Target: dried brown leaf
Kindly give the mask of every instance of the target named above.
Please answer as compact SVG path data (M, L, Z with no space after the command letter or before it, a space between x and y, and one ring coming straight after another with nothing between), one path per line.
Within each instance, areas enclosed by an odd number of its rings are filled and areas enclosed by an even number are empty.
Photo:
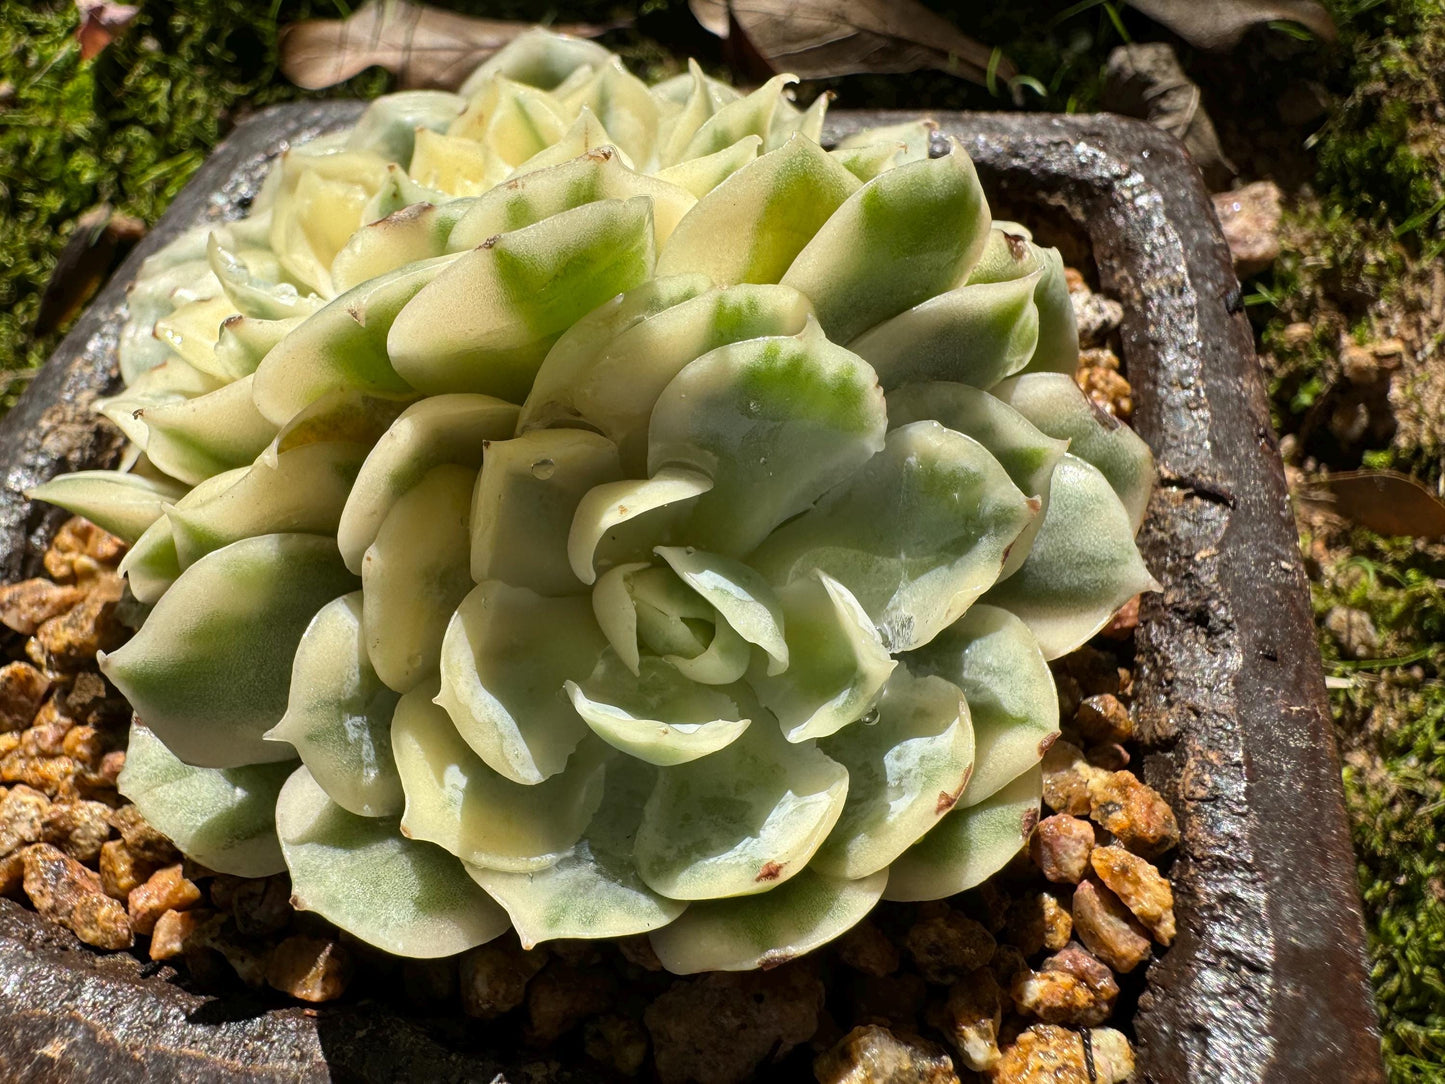
M1300 24L1321 40L1332 42L1337 38L1333 20L1323 5L1313 0L1178 0L1125 0L1129 5L1172 30L1191 44L1204 49L1219 50L1231 48L1254 26L1277 21L1286 21Z
M146 232L145 224L128 215L115 214L109 204L100 204L79 217L59 256L42 295L34 331L38 335L45 335L65 324L78 313L104 282L114 268Z
M456 89L477 66L534 24L466 16L406 0L372 0L345 19L310 19L285 27L279 36L280 64L284 76L305 89L321 89L344 81L373 66L380 66L396 75L402 89ZM581 37L594 37L613 27L593 24L554 25L553 30Z
M1363 470L1335 474L1311 481L1302 494L1304 499L1323 506L1346 519L1378 534L1390 536L1408 536L1427 539L1445 536L1445 505L1429 488L1410 476L1393 471Z
M690 9L705 28L721 37L743 36L749 50L776 72L789 72L810 80L862 73L894 74L936 68L984 84L994 50L958 30L951 22L914 0L690 0ZM1007 82L1018 71L1005 57L995 63L995 77Z
M132 23L139 13L139 7L100 0L76 0L76 6L80 14L80 22L76 30L76 38L79 43L82 60L91 60L101 52Z

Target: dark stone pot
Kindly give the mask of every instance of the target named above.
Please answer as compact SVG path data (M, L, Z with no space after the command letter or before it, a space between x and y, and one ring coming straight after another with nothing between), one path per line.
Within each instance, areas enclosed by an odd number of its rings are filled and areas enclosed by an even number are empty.
M1238 282L1198 173L1175 140L1140 123L1110 117L950 114L937 118L972 154L1000 217L1023 218L1072 259L1094 258L1104 290L1124 303L1123 357L1135 392L1135 426L1156 453L1161 477L1140 541L1150 566L1166 588L1142 604L1135 697L1145 753L1143 772L1175 805L1184 836L1172 871L1180 937L1150 969L1134 1022L1142 1080L1183 1084L1383 1082L1354 866L1308 597L1283 475ZM99 955L12 901L0 900L0 1078L9 1081L359 1081L587 1079L587 1071L535 1060L524 1066L487 1054L488 1032L475 1022L404 1019L375 1003L279 1009L250 996L208 1000L127 955ZM0 496L0 573L8 580L34 574L58 513L29 506L20 490L61 471L101 465L119 449L116 432L91 414L92 401L116 384L114 347L125 309L124 292L143 258L188 225L241 215L270 158L289 142L348 123L360 108L355 102L271 108L250 118L220 147L95 302L0 428L6 488ZM841 111L830 115L831 137L905 116Z

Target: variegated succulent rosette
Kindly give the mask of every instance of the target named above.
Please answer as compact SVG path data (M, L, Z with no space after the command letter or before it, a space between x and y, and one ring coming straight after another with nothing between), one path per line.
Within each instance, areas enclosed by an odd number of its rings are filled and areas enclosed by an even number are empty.
M181 237L145 264L120 347L125 390L102 407L133 443L121 471L69 474L34 491L131 541L123 569L145 620L102 669L137 709L121 789L195 861L248 877L289 871L296 902L382 949L414 958L454 954L515 928L523 943L646 934L669 970L748 969L808 951L858 922L881 899L938 899L979 884L1016 854L1039 803L1041 752L1059 725L1048 661L1081 645L1151 581L1134 543L1154 474L1144 443L1094 409L1072 382L1078 338L1059 256L990 214L969 157L923 122L864 133L822 149L823 102L799 112L782 77L745 96L697 70L649 88L597 45L538 32L520 38L476 73L461 93L402 93L376 100L351 129L290 149L271 172L247 219Z

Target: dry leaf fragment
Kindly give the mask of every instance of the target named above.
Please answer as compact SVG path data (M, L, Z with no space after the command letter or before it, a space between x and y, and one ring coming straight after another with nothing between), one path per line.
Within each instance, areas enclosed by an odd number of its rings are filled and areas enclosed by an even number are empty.
M90 60L101 52L132 23L139 13L139 7L111 2L109 0L76 0L76 6L80 14L80 22L76 30L76 38L79 43L82 60Z
M1335 474L1312 480L1301 495L1303 499L1323 506L1358 525L1381 535L1432 538L1445 536L1445 505L1429 488L1410 476L1395 471L1363 470Z
M345 19L310 19L284 27L279 38L281 72L291 81L306 89L321 89L344 81L372 66L380 66L395 74L402 89L456 89L480 63L534 24L472 17L404 0L372 0ZM553 25L552 30L581 37L594 37L614 27L594 24Z
M113 213L110 204L100 204L80 216L59 256L42 295L34 329L37 335L44 335L58 328L75 316L134 245L146 232L146 224L131 216Z
M1332 42L1337 38L1333 20L1323 5L1313 0L1214 0L1208 3L1197 0L1126 0L1129 5L1172 30L1191 44L1204 49L1221 50L1234 47L1253 26L1276 21L1286 21L1300 24L1321 40Z
M692 13L704 27L721 38L743 37L747 48L776 72L790 72L808 80L860 73L889 74L936 68L983 84L986 80L994 50L959 31L951 22L914 0L689 0ZM1005 57L994 61L994 77L1007 82L1018 72Z

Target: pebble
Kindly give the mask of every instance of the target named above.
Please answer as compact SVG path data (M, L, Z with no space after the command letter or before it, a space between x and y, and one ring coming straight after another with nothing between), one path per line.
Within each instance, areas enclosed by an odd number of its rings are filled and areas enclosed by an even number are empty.
M99 948L115 950L129 947L134 941L125 908L102 891L98 876L50 844L39 843L24 850L24 889L38 912L70 929L84 942Z
M241 879L230 894L229 908L241 936L265 936L279 931L287 925L293 913L290 903L291 890L289 877L283 874L265 878Z
M1084 737L1092 742L1107 743L1123 743L1131 740L1136 729L1127 709L1117 696L1105 693L1085 698L1075 713L1074 722Z
M86 592L80 588L59 584L43 578L35 578L0 587L0 623L25 636L33 635L41 625L74 607L85 597Z
M942 904L925 904L920 910L920 917L904 936L903 944L924 979L930 983L948 985L958 981L964 975L988 964L995 951L995 940L981 923Z
M58 583L68 583L87 580L107 567L113 567L124 555L126 547L121 540L81 517L72 517L61 526L43 557L43 564L48 574Z
M1167 879L1148 861L1118 846L1107 846L1094 849L1090 856L1092 867L1099 878L1128 908L1161 945L1168 946L1177 934L1171 885Z
M538 1047L550 1045L579 1025L588 1017L604 1012L613 1005L617 994L615 981L610 973L598 967L578 967L555 958L545 966L528 985L526 997L529 1023L526 1032L527 1042Z
M54 665L60 669L71 670L93 665L97 651L113 649L123 642L128 633L116 617L115 609L124 591L124 580L113 571L101 570L96 575L81 601L65 612L46 621L36 630L35 637Z
M625 1077L637 1076L646 1061L649 1048L648 1035L641 1022L631 1017L618 1014L608 1014L593 1018L584 1024L584 1050L589 1057Z
M1026 1029L1005 1052L1001 1060L988 1074L987 1079L995 1084L1124 1084L1133 1073L1133 1058L1126 1039L1113 1029L1092 1029L1087 1033L1092 1057L1086 1056L1084 1036L1072 1029L1052 1024L1039 1024Z
M1003 998L1002 990L991 971L985 968L972 973L950 988L947 1000L930 1008L929 1023L943 1033L958 1054L965 1067L978 1073L996 1064L1001 1055L998 1043L1002 1020Z
M1072 933L1072 919L1068 908L1053 892L1038 892L1025 895L1016 902L1009 925L1010 941L1028 957L1044 949L1056 952L1067 944Z
M617 940L616 947L626 961L649 972L662 972L664 967L646 935L637 935Z
M547 962L548 954L544 949L522 950L515 938L486 943L461 956L459 978L463 1011L468 1015L482 1019L491 1019L510 1011L522 1004L526 996L526 986Z
M111 808L100 802L85 800L55 802L46 814L42 827L42 837L44 841L55 845L70 857L87 864L95 863L111 833L108 817Z
M808 1042L818 1028L826 990L809 966L794 963L763 972L710 973L693 980L677 982L645 1009L643 1019L653 1044L656 1069L661 1084L735 1084L748 1079L765 1061L781 1059L797 1045Z
M1116 371L1102 367L1079 368L1075 375L1075 382L1094 404L1110 416L1127 422L1132 416L1132 386L1126 378Z
M853 969L867 975L881 977L896 972L901 962L898 947L871 921L866 919L856 925L834 943L834 950L841 962Z
M1059 739L1054 742L1045 753L1041 762L1043 777L1043 801L1058 813L1085 817L1090 813L1089 784L1097 770L1089 765L1081 748L1067 740Z
M154 864L138 858L134 854L123 840L112 840L103 844L100 849L98 868L101 884L106 894L119 900L126 901L131 891L145 882L154 870Z
M18 785L11 788L0 802L0 857L7 856L30 844L38 842L42 839L44 820L50 809L50 801L44 794L24 785Z
M1129 850L1148 858L1154 858L1175 847L1179 841L1179 828L1173 811L1158 792L1140 781L1129 771L1098 772L1088 781L1089 816Z
M157 871L142 884L132 889L128 894L127 906L132 928L137 934L150 934L160 916L168 910L183 910L200 901L200 891L194 883L185 877L179 863Z
M1050 970L1041 972L1030 971L1016 975L1011 985L1010 995L1016 1009L1020 1014L1053 1024L1084 1025L1097 1025L1108 1019L1114 1001L1102 999L1083 982L1067 972Z
M86 725L71 727L66 733L62 742L61 753L87 769L97 768L105 754L105 739L95 727Z
M1281 252L1280 229L1282 214L1282 192L1273 181L1263 180L1250 183L1234 190L1215 194L1212 199L1238 275L1242 279L1268 269L1278 258Z
M111 824L121 836L130 852L136 859L158 865L168 865L178 860L180 854L170 840L147 823L134 805L125 805L111 811L110 818Z
M1123 317L1123 309L1120 303L1110 298L1084 290L1069 293L1078 326L1080 343L1085 348L1099 346L1121 325Z
M1137 595L1127 601L1114 615L1098 635L1106 639L1122 642L1132 639L1138 626L1141 596Z
M1082 982L1101 999L1111 1001L1117 998L1119 990L1115 977L1109 967L1078 944L1072 942L1042 962L1040 970L1067 973Z
M169 910L160 915L153 927L149 949L149 957L153 960L169 959L182 955L191 943L214 924L216 917L215 913L207 909L198 908L184 911Z
M1148 933L1123 903L1108 888L1086 880L1075 889L1072 905L1073 924L1076 935L1091 952L1116 972L1129 973L1149 958L1151 942Z
M14 661L0 668L0 731L14 731L23 729L29 725L36 714L50 686L50 678L37 668L23 661Z
M852 1029L833 1049L815 1059L814 1074L819 1084L960 1084L948 1054L938 1045L916 1037L901 1037L886 1029L872 1024Z
M1131 761L1130 755L1125 747L1116 743L1090 745L1086 751L1086 758L1091 765L1104 771L1118 771L1128 767Z
M1094 830L1088 822L1080 818L1061 813L1043 819L1036 826L1029 840L1029 853L1035 864L1047 879L1055 883L1077 884L1089 870L1089 857L1094 845Z
M271 955L266 971L266 981L271 987L298 999L314 1003L333 1000L344 993L352 970L351 954L344 946L333 940L293 935L281 942Z

